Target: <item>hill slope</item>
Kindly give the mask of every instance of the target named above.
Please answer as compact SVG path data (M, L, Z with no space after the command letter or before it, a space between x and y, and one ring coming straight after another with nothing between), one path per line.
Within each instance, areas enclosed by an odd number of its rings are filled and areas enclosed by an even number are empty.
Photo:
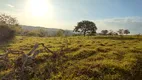
M56 34L58 30L59 30L61 29L51 28L39 27L35 26L31 26L21 25L21 28L24 30L30 30L28 31L34 30L43 29L47 31L50 36L51 34L51 36ZM71 35L73 34L73 31L71 30L63 30L67 33L64 34Z

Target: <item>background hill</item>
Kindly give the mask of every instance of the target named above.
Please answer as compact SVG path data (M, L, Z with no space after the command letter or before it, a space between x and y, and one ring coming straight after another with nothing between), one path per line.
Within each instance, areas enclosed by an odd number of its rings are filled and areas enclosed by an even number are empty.
M30 31L35 30L43 29L47 31L50 36L52 36L56 35L56 33L60 30L62 29L52 28L48 28L37 26L33 26L21 25L21 28L24 30ZM69 35L69 36L73 34L73 31L71 30L63 30L65 31L65 35Z

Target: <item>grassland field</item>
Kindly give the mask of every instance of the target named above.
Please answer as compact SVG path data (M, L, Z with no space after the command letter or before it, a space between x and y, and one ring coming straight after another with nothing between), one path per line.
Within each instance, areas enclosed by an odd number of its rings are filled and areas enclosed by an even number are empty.
M103 36L90 36L82 37L84 36L64 37L45 37L47 38L41 37L35 37L17 36L14 40L6 44L4 44L0 45L0 54L4 53L3 49L10 48L14 50L21 50L27 53L32 49L35 43L44 43L46 47L47 47L53 51L58 52L62 46L63 47L62 56L55 61L49 57L53 55L50 53L46 53L42 47L41 45L38 49L41 51L36 57L36 66L26 73L26 80L142 80L142 37L137 38L136 36L126 36L122 37L118 36L113 37ZM13 70L13 67L9 68L6 68L1 65L0 66L0 78L7 74L12 70ZM14 65L13 61L21 54L17 55L11 54L9 56L11 62L9 64Z

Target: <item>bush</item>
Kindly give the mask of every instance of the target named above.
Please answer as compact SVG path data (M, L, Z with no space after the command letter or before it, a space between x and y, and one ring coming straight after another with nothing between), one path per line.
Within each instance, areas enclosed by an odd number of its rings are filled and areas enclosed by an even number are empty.
M16 32L7 25L0 25L0 42L11 40L13 37L14 39L15 33Z

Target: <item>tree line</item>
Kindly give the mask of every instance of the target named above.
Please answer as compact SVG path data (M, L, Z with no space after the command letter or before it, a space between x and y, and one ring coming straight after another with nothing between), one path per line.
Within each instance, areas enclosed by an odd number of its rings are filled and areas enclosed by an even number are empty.
M127 29L120 29L116 32L115 32L111 30L102 30L100 34L101 35L122 35L127 34L125 35L130 34L130 31Z
M96 33L97 29L97 27L95 23L91 21L85 20L82 21L77 23L77 27L76 25L73 31L79 34L83 34L84 36L89 35L97 35L95 34L102 35L119 35L117 34L121 35L126 34L126 35L131 33L130 32L128 29L124 30L125 29L120 29L116 32L115 32L111 30L102 30L101 33Z

